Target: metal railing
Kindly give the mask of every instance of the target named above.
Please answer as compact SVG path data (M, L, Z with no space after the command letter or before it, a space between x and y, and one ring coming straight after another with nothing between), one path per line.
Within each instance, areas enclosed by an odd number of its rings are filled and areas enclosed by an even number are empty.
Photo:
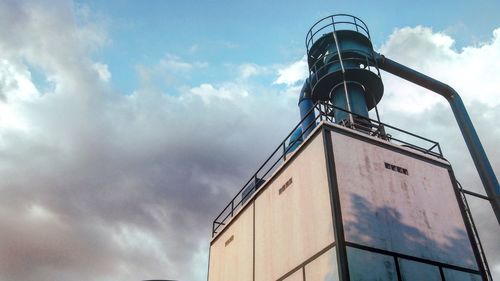
M337 54L330 54L325 56L328 58L331 57L337 57L334 60L326 59L327 63L326 63L321 60L317 60L309 69L309 74L310 84L314 85L320 80L327 75L331 73L331 68L334 66L340 66L340 61L347 62L352 62L357 64L359 66L351 65L345 66L345 70L356 69L364 69L372 72L380 78L380 71L377 65L373 61L371 54L365 54L364 58L358 57L346 57L339 59ZM340 67L338 70L341 71Z
M346 14L337 14L325 17L317 21L310 29L307 33L305 41L308 54L313 44L325 33L334 32L340 29L343 30L352 30L361 33L367 37L371 40L368 27L361 19L352 15ZM324 31L319 36L315 36L322 31Z
M334 110L339 110L345 112L354 116L355 123L345 122L336 122L340 125L371 136L379 138L392 143L398 144L411 149L440 158L443 158L441 149L439 143L398 128L357 114L335 106L328 102L318 101L314 106L304 117L291 131L264 162L231 200L214 220L212 230L212 238L216 235L219 229L225 225L228 220L234 216L254 192L276 171L279 166L278 164L283 163L287 160L288 154L294 150L294 146L301 143L305 132L309 129L315 126L317 122L328 121L335 124ZM300 127L302 127L302 132L298 139L291 141L292 134ZM315 114L315 120L305 125L305 121L311 114Z
M466 213L465 219L469 221L473 235L473 241L477 246L479 253L480 262L482 263L483 267L486 272L486 276L488 279L488 281L492 281L493 280L491 272L487 260L486 255L479 236L479 233L476 227L468 201L465 194L468 194L480 198L484 200L489 200L488 196L481 195L464 189L459 181L457 180L457 184L463 204L465 213Z

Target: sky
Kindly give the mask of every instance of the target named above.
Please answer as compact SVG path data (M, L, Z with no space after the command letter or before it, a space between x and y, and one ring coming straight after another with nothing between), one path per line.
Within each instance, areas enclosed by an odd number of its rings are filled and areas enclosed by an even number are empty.
M190 1L167 0L159 1L32 1L0 0L0 192L0 280L121 280L172 279L188 281L206 280L211 221L299 120L297 104L299 91L307 72L304 41L306 32L317 19L335 13L351 13L363 19L369 27L376 51L449 84L461 94L496 173L500 175L500 126L500 91L498 85L500 53L500 23L496 14L500 7L499 1L387 1L375 4L371 1L228 1L224 0ZM382 121L439 141L458 179L467 190L485 193L450 109L442 98L383 72L385 91L380 107ZM469 201L495 279L500 279L500 228L485 201L470 197Z

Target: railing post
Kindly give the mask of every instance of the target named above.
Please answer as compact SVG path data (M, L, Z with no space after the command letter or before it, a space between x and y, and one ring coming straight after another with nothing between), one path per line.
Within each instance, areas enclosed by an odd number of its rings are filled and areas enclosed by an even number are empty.
M234 198L231 202L231 217L233 217L234 213L233 214L234 210Z
M283 161L286 161L286 147L285 142L286 144L286 139L283 143Z

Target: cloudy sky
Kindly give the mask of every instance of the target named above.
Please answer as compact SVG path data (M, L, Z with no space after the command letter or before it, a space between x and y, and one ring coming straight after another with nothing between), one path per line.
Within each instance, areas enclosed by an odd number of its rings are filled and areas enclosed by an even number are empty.
M500 7L499 1L476 1L459 5L454 1L389 1L375 5L365 0L355 5L346 1L240 1L218 0L188 1L34 1L0 0L0 280L137 280L157 278L197 281L206 279L209 236L213 218L272 150L298 121L297 96L306 73L304 34L316 20L331 13L348 12L361 17L369 26L376 49L389 57L452 85L462 96L496 172L500 175L500 127L497 121L500 117L500 23L496 14ZM380 106L382 120L439 141L458 178L468 190L484 193L481 184L449 108L442 98L383 72L386 93ZM469 198L494 276L500 280L500 230L488 205L481 200Z

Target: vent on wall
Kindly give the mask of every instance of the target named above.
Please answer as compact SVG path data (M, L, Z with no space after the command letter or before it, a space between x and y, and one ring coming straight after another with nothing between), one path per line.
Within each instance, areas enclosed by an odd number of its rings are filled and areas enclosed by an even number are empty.
M408 170L399 166L395 165L385 162L384 162L386 170L387 169L389 169L405 175L409 175Z
M227 241L225 243L225 247L227 247L234 239L234 235L231 235Z
M293 182L292 178L290 178L290 180L289 178L285 184L283 184L283 185L279 190L279 195L281 195Z

